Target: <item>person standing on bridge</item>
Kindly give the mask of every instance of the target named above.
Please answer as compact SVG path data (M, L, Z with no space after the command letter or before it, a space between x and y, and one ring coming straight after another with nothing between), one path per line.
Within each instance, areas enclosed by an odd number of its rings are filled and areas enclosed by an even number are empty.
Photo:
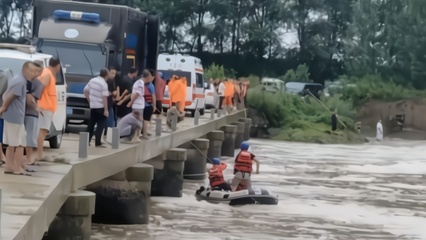
M106 124L104 132L104 140L106 139L107 133L108 128L112 128L116 126L115 116L114 109L114 99L115 99L117 95L117 91L116 87L115 80L117 73L116 69L115 68L110 66L108 69L109 71L109 76L107 81L109 94L108 99L108 109L109 115L108 115Z
M143 95L145 102L145 106L143 112L143 118L144 120L142 134L145 139L152 134L148 133L148 129L150 125L151 118L153 114L156 109L156 94L155 87L152 82L153 82L155 74L155 70L144 70L142 76L143 81L145 85L144 88L144 95Z
M163 74L162 73L157 71L155 76L154 87L155 85L156 104L156 109L154 113L158 116L156 117L159 118L161 116L162 112L162 103L164 96L166 84L165 80L162 77Z
M94 134L95 136L95 147L100 147L105 148L101 141L102 133L104 131L107 119L109 115L108 106L108 101L107 99L110 94L108 90L108 86L107 81L109 77L109 73L108 69L100 69L100 75L90 80L83 90L84 94L88 101L90 106L90 119L89 124L87 128L87 132L89 133L89 145ZM96 133L94 130L96 124Z
M43 159L43 144L48 133L49 133L53 120L53 116L57 109L57 105L56 80L56 75L60 72L61 66L60 61L56 58L52 57L49 61L49 66L43 69L43 71L39 79L44 86L43 91L41 97L38 102L40 110L38 122L38 126L39 132L37 140L37 154L36 161L39 161Z
M41 97L44 87L42 83L37 79L41 74L43 70L43 61L34 61L35 70L35 74L33 79L27 80L27 91L25 115L24 123L26 132L26 162L23 167L29 172L34 172L26 168L26 164L30 165L33 164L36 157L33 151L37 149L37 140L39 132L38 125L38 121L40 109L39 108L37 102Z
M128 114L132 112L132 108L127 106L131 99L133 85L135 80L136 79L138 74L138 70L135 68L130 68L130 69L127 75L122 77L122 78L117 85L118 85L119 91L119 95L117 105L117 122L122 118Z
M133 84L131 97L129 103L125 106L132 109L132 112L137 112L138 119L142 124L143 122L143 116L145 105L145 101L144 97L145 91L145 84L143 80L139 79Z
M0 72L0 95L3 96L7 88L8 84L8 80L11 79L13 74L12 73L10 70L3 70L1 71ZM0 151L0 166L6 164L6 159L4 154L2 149L3 139L3 134L4 122L3 118L0 117L0 148L2 151ZM3 100L0 96L0 107L3 103Z
M22 175L32 176L29 174L25 173L24 165L24 148L26 145L26 134L24 125L27 88L27 80L33 79L35 75L35 68L32 62L28 61L23 64L22 73L15 76L9 81L7 89L3 95L3 103L0 108L0 112L4 120L4 130L3 134L4 138L4 144L8 145L6 152L6 159L5 174Z

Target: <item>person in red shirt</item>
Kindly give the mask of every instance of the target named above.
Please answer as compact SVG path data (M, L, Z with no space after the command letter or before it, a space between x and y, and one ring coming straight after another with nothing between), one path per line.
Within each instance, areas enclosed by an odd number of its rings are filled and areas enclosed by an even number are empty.
M235 160L234 169L234 177L232 180L231 185L232 191L236 191L241 182L244 181L246 186L249 191L252 191L251 184L251 179L250 179L253 168L252 166L254 161L256 164L256 174L259 174L259 162L256 158L255 160L255 155L251 153L248 151L249 147L249 143L245 141L246 142L242 142L240 147L241 151L238 154Z
M227 167L226 163L222 162L221 162L219 158L213 158L212 161L213 167L208 170L209 179L210 183L210 187L214 190L220 190L231 191L231 187L229 185L225 180L223 174L223 169L224 171Z

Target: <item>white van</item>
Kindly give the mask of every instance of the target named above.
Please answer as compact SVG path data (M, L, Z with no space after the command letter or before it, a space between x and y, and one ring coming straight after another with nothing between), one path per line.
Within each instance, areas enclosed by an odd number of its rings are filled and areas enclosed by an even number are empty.
M285 82L279 79L271 78L266 78L266 77L261 79L261 85L262 85L264 90L270 92L277 93L284 93L285 91Z
M44 67L48 66L48 62L52 56L47 54L37 53L35 47L28 45L0 43L0 68L10 70L12 75L13 76L22 72L22 66L27 61L31 61L40 60L44 63ZM56 86L58 102L58 107L53 117L53 122L48 135L47 134L46 139L49 143L50 148L60 148L65 127L66 119L66 86L65 77L63 71L60 71L56 77Z
M171 54L160 54L158 57L158 62L157 67L158 71L162 72L164 80L168 83L170 79L173 75L182 76L186 77L187 81L187 92L185 104L185 111L190 111L193 117L195 109L199 109L201 115L204 115L205 105L204 78L203 73L204 75L203 67L200 59L192 56L177 54L169 55ZM162 105L163 108L168 109L169 107L169 96L168 85L166 88Z

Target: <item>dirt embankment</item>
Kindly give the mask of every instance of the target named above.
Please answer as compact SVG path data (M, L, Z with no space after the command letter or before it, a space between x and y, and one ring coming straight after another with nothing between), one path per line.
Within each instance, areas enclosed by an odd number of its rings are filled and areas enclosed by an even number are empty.
M405 115L403 130L404 132L408 129L412 130L416 130L415 132L426 137L426 99L421 99L417 100L405 100L393 102L371 101L358 108L357 121L362 122L362 126L363 132L368 131L375 132L375 128L378 120L382 120L385 135L389 137L389 135L398 135L398 133L402 133L400 129L395 125L395 121L391 120L397 115Z

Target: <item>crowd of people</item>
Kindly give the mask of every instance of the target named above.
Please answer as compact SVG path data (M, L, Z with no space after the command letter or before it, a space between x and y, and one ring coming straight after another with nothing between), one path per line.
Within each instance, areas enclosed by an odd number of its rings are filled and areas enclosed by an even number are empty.
M228 112L235 108L240 109L244 108L247 104L247 90L249 86L249 80L241 80L235 79L225 78L223 79L210 79L210 84L212 84L214 88L214 104L215 108L221 110L225 109L227 113Z
M0 77L0 93L3 97L0 101L0 144L7 144L6 155L0 150L0 165L4 167L6 174L31 176L31 165L39 165L39 161L43 161L43 144L52 124L53 116L57 109L56 82L56 77L61 67L59 60L55 58L51 58L47 67L43 67L43 61L25 62L22 67L22 72L13 77L7 78ZM108 128L118 127L120 138L125 138L130 142L141 142L140 137L147 139L151 134L149 130L151 119L154 114L158 117L163 114L162 105L166 84L161 72L149 69L143 70L140 76L137 69L131 68L126 75L120 78L117 74L117 70L113 66L100 70L99 75L91 79L84 88L83 92L88 101L90 108L90 119L87 128L89 135L89 146L93 137L95 138L95 147L102 148L106 147L103 142L106 138ZM230 79L210 80L214 87L216 110L226 108L231 112L234 106L245 106L248 82ZM184 114L187 81L185 77L171 76L168 80L171 107L167 113L166 126L172 127L171 119L175 114L177 123L184 120Z
M61 67L59 60L55 58L51 58L47 67L43 67L43 61L28 61L23 64L21 73L11 78L5 77L0 78L0 90L2 95L0 111L1 116L0 121L0 143L7 145L5 156L0 150L0 165L4 167L4 173L7 174L31 176L31 172L35 171L28 166L33 165L38 165L38 161L43 160L43 145L45 138L50 130L54 114L57 108L56 83L56 76Z

